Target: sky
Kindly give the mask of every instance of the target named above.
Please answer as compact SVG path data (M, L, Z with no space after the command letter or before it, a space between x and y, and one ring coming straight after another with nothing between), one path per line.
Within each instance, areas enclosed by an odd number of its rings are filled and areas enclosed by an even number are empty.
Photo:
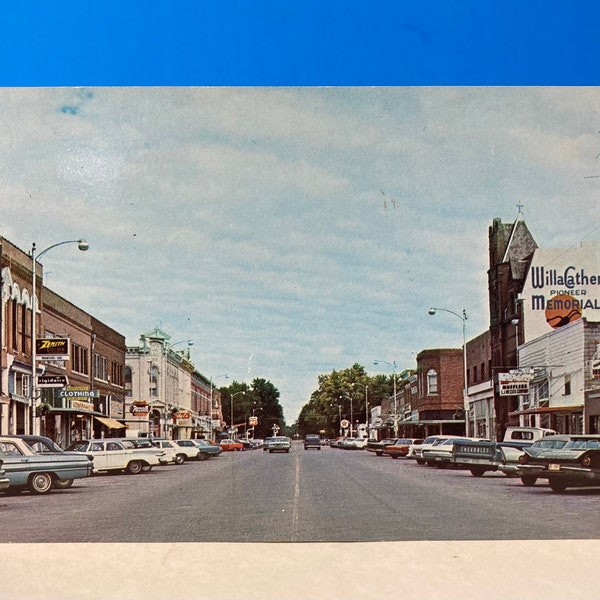
M69 244L48 252L42 259L45 285L125 336L128 345L138 345L140 335L160 326L182 350L191 339L191 357L198 371L221 385L263 377L277 387L287 423L293 423L323 374L362 363L371 375L414 368L421 349L462 346L462 320L449 312L427 313L430 306L467 314L467 340L485 331L489 320L487 295L488 229L495 217L510 224L521 211L538 246L562 248L600 237L600 87L54 87L50 88L0 88L0 234L27 252L35 241L39 252L56 242L84 238L91 246L85 254Z

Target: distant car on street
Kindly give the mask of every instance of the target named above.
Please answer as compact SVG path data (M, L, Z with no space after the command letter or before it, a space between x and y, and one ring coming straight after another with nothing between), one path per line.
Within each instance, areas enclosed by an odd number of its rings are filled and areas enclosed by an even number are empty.
M224 451L219 445L211 444L208 440L200 439L195 439L194 442L200 450L201 455L205 456L207 458L215 457L220 455Z
M223 439L219 441L219 445L223 451L242 451L244 446L240 443L232 439Z
M379 441L370 439L368 440L366 450L370 452L374 452L378 456L383 456L384 451L386 447L392 445L396 442L397 438L385 438Z
M396 459L400 457L407 457L409 450L410 446L414 444L419 444L424 440L417 438L400 438L395 440L392 444L386 445L382 453L389 456L393 459Z
M309 448L320 450L321 448L321 437L317 434L306 434L304 441L304 450L311 449Z
M269 453L280 452L284 452L289 453L291 446L291 438L283 436L279 436L277 437L273 437L269 443L268 449Z

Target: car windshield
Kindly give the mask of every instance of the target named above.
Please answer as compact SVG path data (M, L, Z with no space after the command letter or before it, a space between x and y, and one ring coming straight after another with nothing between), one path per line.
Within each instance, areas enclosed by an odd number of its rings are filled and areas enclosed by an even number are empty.
M287 442L288 440L288 438L286 437L275 437L277 438L272 438L271 442Z
M87 451L88 446L88 442L85 442L81 441L79 442L75 442L68 446L67 450L70 451L84 452Z

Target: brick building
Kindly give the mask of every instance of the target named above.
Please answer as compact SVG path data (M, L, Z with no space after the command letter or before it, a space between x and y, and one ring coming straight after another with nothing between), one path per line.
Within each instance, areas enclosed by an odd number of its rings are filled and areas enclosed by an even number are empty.
M0 317L0 337L2 341L0 369L0 433L20 434L40 431L64 445L77 438L94 436L99 437L124 430L123 418L124 396L123 377L125 350L125 340L122 335L42 285L43 279L43 265L36 264L36 302L32 300L33 288L32 257L5 239L0 237L1 252L0 263L2 299ZM52 338L68 340L68 359L50 359L37 356L37 376L65 378L60 387L47 387L38 379L37 395L34 399L32 341L32 306L37 306L36 339Z

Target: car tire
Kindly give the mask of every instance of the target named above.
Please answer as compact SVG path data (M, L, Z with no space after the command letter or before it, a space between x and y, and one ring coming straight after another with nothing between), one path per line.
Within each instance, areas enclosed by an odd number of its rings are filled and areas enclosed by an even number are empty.
M566 491L567 485L565 482L561 481L554 480L550 480L549 483L550 489L551 487L552 492L557 493L563 493Z
M535 485L537 481L537 477L536 477L532 475L522 475L521 478L522 485L529 487Z
M28 488L31 493L36 494L44 494L49 493L53 486L53 481L52 477L49 473L43 472L39 473L34 473L30 478L28 482Z
M391 454L390 455L392 459L396 459L398 458L397 455Z
M383 452L379 451L377 451L375 452L376 456L382 456L383 454Z
M470 471L472 476L477 477L481 477L484 475L485 471L485 469L481 468L471 468Z
M73 479L63 480L56 479L53 483L54 488L59 489L66 489L72 486L74 482L74 480Z
M207 459L208 457L207 455L201 452L200 452L197 457L198 462L199 461L203 461Z
M425 460L418 458L417 457L416 461L418 465L424 465L426 464Z
M126 469L129 474L138 474L142 472L144 466L142 462L141 461L133 460L128 464Z
M175 458L175 464L180 465L184 463L185 461L185 455L181 454L177 454Z

